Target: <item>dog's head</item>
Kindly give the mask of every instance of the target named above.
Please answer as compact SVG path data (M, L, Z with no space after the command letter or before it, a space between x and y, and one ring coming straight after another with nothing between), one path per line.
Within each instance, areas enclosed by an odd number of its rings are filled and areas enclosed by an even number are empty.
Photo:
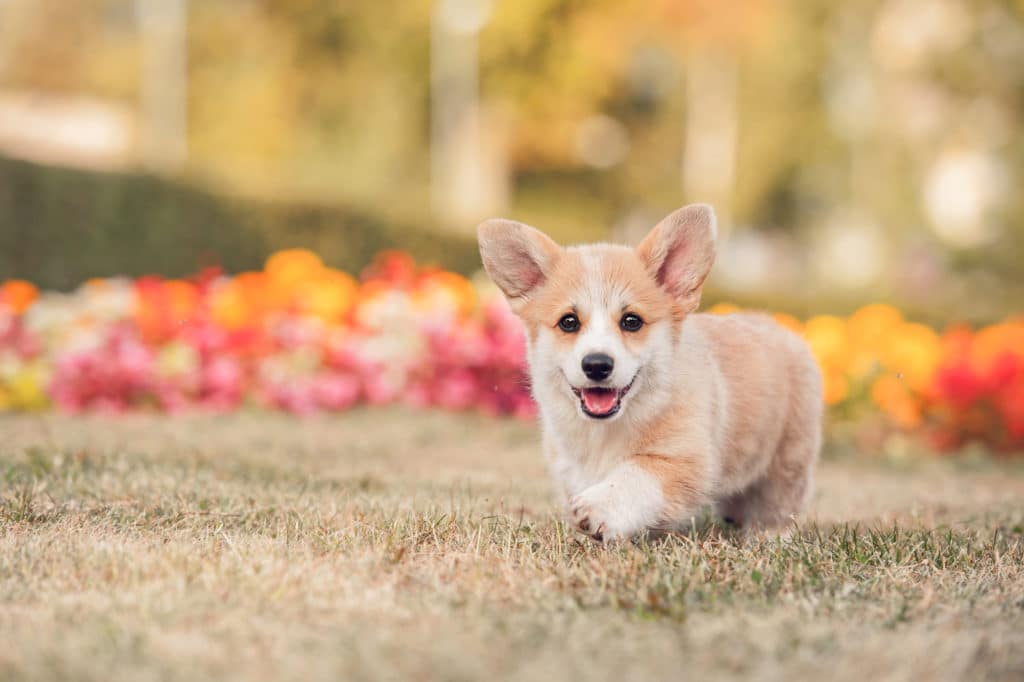
M615 419L639 393L667 388L673 352L683 317L698 307L702 285L714 260L715 216L709 205L690 205L674 212L654 227L636 249L603 244L562 248L543 233L524 224L506 220L488 220L477 228L483 266L526 326L534 391L541 403L559 401L591 420Z

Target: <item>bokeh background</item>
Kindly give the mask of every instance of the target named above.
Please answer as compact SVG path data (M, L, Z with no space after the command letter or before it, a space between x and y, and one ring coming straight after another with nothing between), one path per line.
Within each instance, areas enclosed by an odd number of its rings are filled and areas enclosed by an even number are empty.
M721 220L720 254L704 300L721 312L737 305L769 310L808 338L825 371L835 439L863 450L958 449L975 443L996 451L1018 451L1024 442L1024 200L1017 190L1024 177L1024 4L1017 0L742 1L680 0L427 0L395 4L314 0L0 0L0 271L1 407L20 410L229 409L253 403L302 413L389 401L530 416L518 327L481 277L472 229L480 219L501 214L534 224L562 241L636 240L664 214L692 200L714 203Z

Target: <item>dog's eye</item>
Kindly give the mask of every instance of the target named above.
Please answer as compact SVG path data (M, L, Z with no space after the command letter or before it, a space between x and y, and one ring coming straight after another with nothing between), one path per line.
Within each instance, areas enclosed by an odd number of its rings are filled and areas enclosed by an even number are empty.
M567 333L574 333L578 331L580 327L580 323L576 315L572 314L565 314L558 320L558 327L563 331Z
M640 330L644 324L644 321L637 315L633 313L627 313L620 319L620 326L622 330L629 332L635 332Z

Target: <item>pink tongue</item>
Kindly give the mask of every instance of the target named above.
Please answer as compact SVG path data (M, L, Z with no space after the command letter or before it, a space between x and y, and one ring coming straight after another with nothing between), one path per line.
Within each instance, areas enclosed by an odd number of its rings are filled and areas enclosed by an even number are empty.
M615 407L617 400L617 391L610 389L582 389L582 396L584 404L589 411L596 414L604 414L610 411Z

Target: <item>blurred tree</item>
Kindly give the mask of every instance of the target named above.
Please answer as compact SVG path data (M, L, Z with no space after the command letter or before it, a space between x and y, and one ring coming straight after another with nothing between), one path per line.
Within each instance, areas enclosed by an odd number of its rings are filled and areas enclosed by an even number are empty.
M7 0L0 3L0 89L11 88L109 96L120 98L135 96L138 84L138 38L134 23L133 6L131 0Z
M869 0L851 5L820 0L515 0L498 0L480 39L481 92L488 111L507 136L513 213L570 240L631 234L684 200L707 198L729 205L738 245L754 234L744 249L723 244L722 267L766 277L762 290L793 291L810 278L853 298L870 291L924 305L940 285L962 292L997 281L1013 283L999 303L1008 308L1024 280L1024 199L1012 189L1024 179L1024 4L1018 0ZM203 0L189 3L189 86L190 172L234 193L350 201L386 217L429 224L430 0L395 4L328 0ZM0 5L0 87L90 92L134 102L139 95L138 25L129 0L7 0Z

